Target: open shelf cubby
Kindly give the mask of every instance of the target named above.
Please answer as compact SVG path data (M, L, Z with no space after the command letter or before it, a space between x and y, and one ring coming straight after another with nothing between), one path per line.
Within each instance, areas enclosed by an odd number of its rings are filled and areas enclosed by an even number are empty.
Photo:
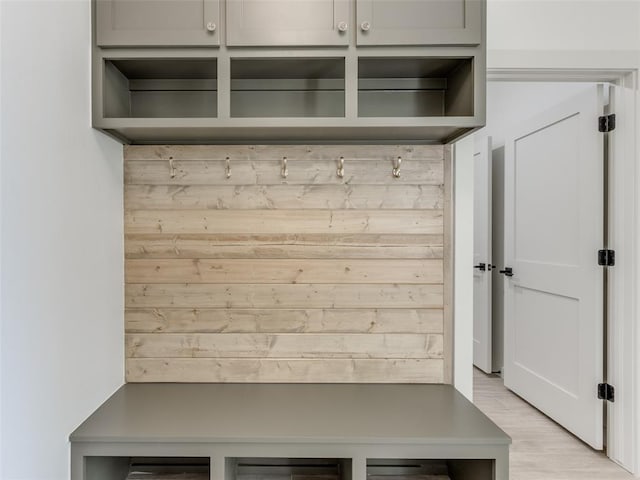
M200 118L217 117L217 60L212 58L166 59L136 59L105 59L103 80L104 100L104 118Z
M345 111L345 62L343 58L231 58L231 117L344 117Z
M85 458L86 480L174 480L178 479L185 480L210 480L210 459L206 457L132 457L110 456L89 456Z
M352 480L352 459L330 458L226 458L227 480Z
M358 61L358 117L449 117L474 116L473 58L411 57L398 58L360 57Z
M367 480L493 480L494 460L490 459L452 459L448 460L432 459L367 459Z

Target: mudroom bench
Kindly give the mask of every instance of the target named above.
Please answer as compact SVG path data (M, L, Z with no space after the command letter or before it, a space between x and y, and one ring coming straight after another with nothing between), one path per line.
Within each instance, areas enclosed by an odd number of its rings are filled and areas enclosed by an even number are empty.
M338 384L129 384L123 386L71 434L71 480L162 480L167 479L204 480L508 480L509 437L450 385Z

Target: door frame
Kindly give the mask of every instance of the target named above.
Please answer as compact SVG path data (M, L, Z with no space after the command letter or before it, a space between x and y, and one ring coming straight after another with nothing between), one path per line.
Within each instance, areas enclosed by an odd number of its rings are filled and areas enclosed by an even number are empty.
M640 238L640 190L640 171L636 166L638 158L637 138L640 134L640 114L638 90L638 70L634 68L626 69L507 69L487 68L487 81L522 82L605 82L621 87L622 98L616 98L615 112L618 120L616 129L610 136L610 150L615 160L610 162L607 209L610 248L617 250L618 262L608 272L608 334L606 338L607 365L606 369L608 380L616 389L615 402L605 402L607 456L634 474L639 474L640 454L640 378L640 334L637 299L640 295L640 249L638 245Z
M493 240L492 229L492 212L493 208L492 203L492 136L486 136L481 139L480 146L474 138L474 156L479 154L488 156L485 160L487 164L486 170L487 178L482 178L482 182L487 189L486 207L485 218L487 231L484 239L487 243L488 256L482 255L480 259L487 262L487 271L480 272L481 277L488 285L488 294L487 303L482 310L487 314L486 321L488 325L484 330L489 330L489 335L485 340L487 344L487 352L488 358L483 359L488 364L488 372L476 364L476 353L477 351L475 342L476 334L476 287L475 282L476 276L476 247L475 242L478 225L475 208L477 204L476 197L476 190L478 183L476 176L478 164L474 159L473 171L474 169L474 212L473 231L474 245L473 250L474 262L473 313L474 317L473 322L473 335L474 341L473 350L474 366L487 373L493 373L493 345L492 339L493 335L492 320L492 291L493 277L491 273L493 269L492 238Z

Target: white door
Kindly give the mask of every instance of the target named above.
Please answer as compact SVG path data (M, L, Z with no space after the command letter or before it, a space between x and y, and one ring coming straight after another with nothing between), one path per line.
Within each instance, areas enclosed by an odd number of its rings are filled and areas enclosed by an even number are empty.
M603 445L603 403L597 397L597 384L603 380L603 268L597 265L597 253L603 244L603 134L598 132L598 118L603 112L603 86L594 87L518 127L507 137L505 163L505 267L511 267L513 276L505 276L505 385L594 448L601 449Z
M484 137L476 147L476 151L474 155L474 284L473 293L474 311L473 324L473 361L475 366L487 373L492 373L492 309L491 305L492 287L492 242L491 237L492 230L491 177L491 137Z

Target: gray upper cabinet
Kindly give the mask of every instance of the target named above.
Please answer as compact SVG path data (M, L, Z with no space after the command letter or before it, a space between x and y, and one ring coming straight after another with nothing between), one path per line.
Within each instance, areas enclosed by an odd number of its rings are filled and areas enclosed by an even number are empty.
M357 12L357 45L476 45L481 43L482 27L482 2L478 0L356 0Z
M216 46L220 45L219 34L220 15L219 0L96 0L96 42L98 46Z
M227 30L226 38L228 46L346 46L349 42L351 25L348 0L227 0L226 5Z

